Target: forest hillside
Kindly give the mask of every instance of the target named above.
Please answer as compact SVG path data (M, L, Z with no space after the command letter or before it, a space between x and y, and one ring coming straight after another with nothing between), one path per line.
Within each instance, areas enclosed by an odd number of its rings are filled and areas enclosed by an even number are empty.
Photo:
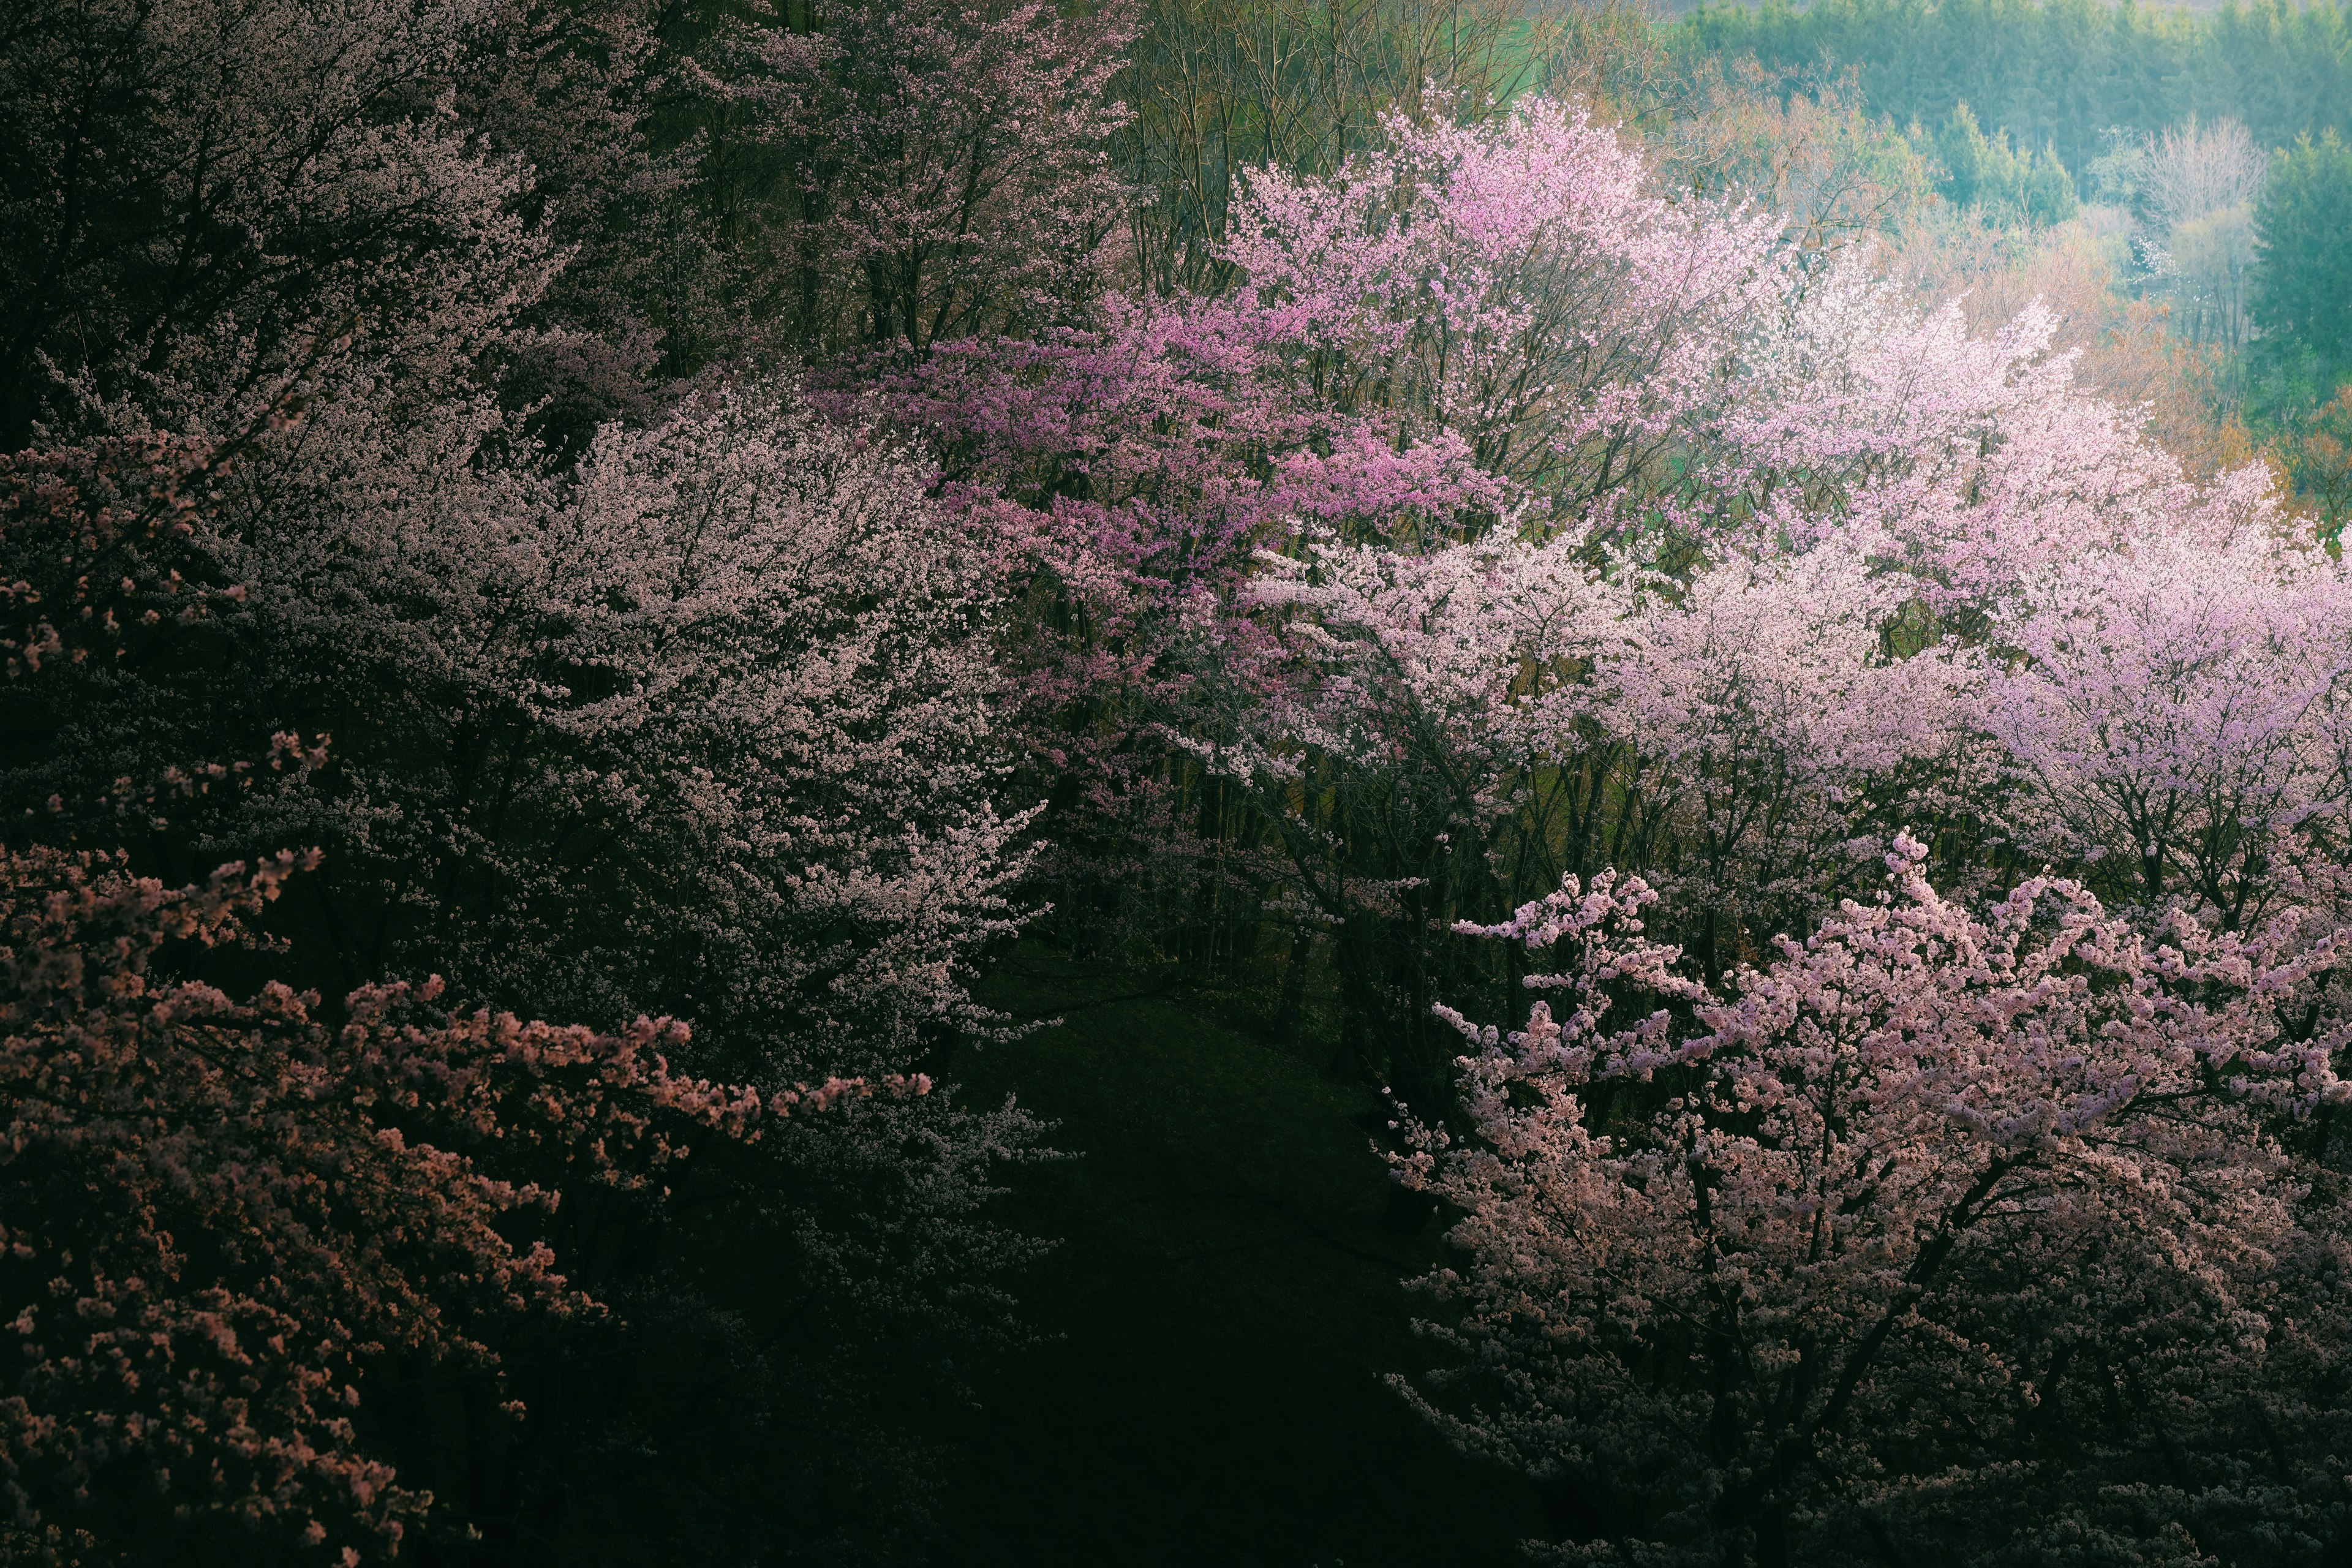
M1583 1568L2337 1568L2351 1557L2352 996L2352 23L2335 3L2189 13L2069 0L1861 0L1671 16L1589 0L0 0L0 1563L137 1565L1558 1564Z

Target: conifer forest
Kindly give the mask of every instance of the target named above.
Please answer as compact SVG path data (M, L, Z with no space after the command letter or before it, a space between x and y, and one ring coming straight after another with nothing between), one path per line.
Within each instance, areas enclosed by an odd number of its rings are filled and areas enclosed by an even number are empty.
M0 0L0 1563L47 1568L2352 1568L2352 10L2341 0Z

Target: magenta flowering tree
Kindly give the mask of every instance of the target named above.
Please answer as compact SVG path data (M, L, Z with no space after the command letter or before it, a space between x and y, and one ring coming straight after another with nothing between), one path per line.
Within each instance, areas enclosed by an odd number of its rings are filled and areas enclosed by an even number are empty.
M1177 906L1207 897L1191 879L1234 813L1200 805L1198 771L1171 739L1196 725L1203 689L1234 681L1263 695L1253 664L1256 633L1229 611L1256 548L1294 514L1382 528L1406 518L1434 521L1504 504L1504 488L1476 468L1457 439L1401 450L1365 421L1287 396L1270 379L1274 362L1251 326L1224 301L1138 302L1109 300L1096 327L1051 334L1044 341L938 344L928 362L881 381L878 406L920 430L942 459L941 500L991 546L990 565L1009 605L997 635L1009 731L1024 753L1024 781L1060 803L1050 823L1057 884L1092 907L1095 890L1148 886ZM1173 864L1179 887L1160 880Z
M937 344L928 363L882 384L884 405L924 430L943 450L948 494L993 531L1025 608L1014 691L1029 746L1082 810L1055 834L1116 845L1144 830L1164 842L1231 834L1250 813L1204 802L1193 742L1208 742L1240 689L1264 695L1257 637L1233 611L1255 550L1281 543L1294 521L1409 551L1530 525L1657 473L1668 446L1698 434L1686 420L1742 321L1769 293L1770 226L1713 206L1676 209L1649 191L1642 160L1580 112L1538 100L1477 129L1387 117L1381 144L1323 181L1258 172L1236 204L1223 253L1236 283L1226 296L1106 301L1092 322L1039 342Z
M1294 397L1362 419L1399 453L1461 446L1477 469L1561 519L1577 519L1629 487L1656 485L1665 455L1695 436L1690 416L1717 404L1728 353L1787 286L1771 250L1777 219L1710 202L1664 200L1643 157L1584 109L1536 98L1482 125L1457 126L1441 111L1424 124L1397 113L1384 119L1381 143L1327 179L1297 179L1272 168L1254 176L1230 223L1225 254L1238 270L1235 312L1270 349L1276 382Z
M1927 885L1925 846L1898 837L1888 887L1716 989L1682 975L1678 952L1641 934L1654 895L1636 879L1575 882L1476 934L1520 943L1539 970L1526 1028L1507 1032L1445 1013L1464 1037L1459 1124L1407 1119L1399 1177L1456 1205L1455 1262L1420 1281L1445 1307L1427 1332L1463 1353L1460 1366L1402 1388L1464 1447L1505 1460L1547 1483L1561 1537L1539 1553L1559 1563L1843 1563L1933 1548L1959 1562L2130 1551L2143 1561L2322 1561L2347 1504L2334 1464L2351 1415L2339 1393L2347 1239L2338 1186L2340 939L2294 915L2241 935L2179 915L2153 933L2112 917L2077 883L2031 878L1974 916Z

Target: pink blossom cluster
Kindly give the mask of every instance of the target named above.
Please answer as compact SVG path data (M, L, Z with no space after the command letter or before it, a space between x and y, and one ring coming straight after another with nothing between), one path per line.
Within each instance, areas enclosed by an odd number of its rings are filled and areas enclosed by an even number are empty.
M1477 129L1391 124L1388 142L1329 181L1259 178L1235 229L1236 295L1160 310L1232 319L1254 351L1221 359L1214 428L1258 437L1255 470L1229 455L1218 574L1162 582L1222 613L1162 612L1158 642L1121 582L1127 658L1171 669L1156 709L1183 755L1260 787L1273 813L1297 816L1299 783L1327 767L1441 782L1414 839L1498 868L1459 900L1525 897L1570 871L1641 865L1715 967L1809 918L1905 823L1938 823L1966 870L2039 857L2142 868L2140 899L2200 900L2237 919L2262 904L2264 881L2336 841L2350 780L2335 760L2344 574L2330 555L2293 539L2258 464L2199 487L2120 410L2077 388L2038 307L1990 339L1971 338L1955 307L1920 314L1854 258L1799 268L1746 209L1652 196L1642 156L1579 114L1538 102ZM1368 451L1423 466L1418 489L1353 476ZM1057 573L1069 594L1114 577L1070 564ZM1086 515L1056 496L1054 527Z
M2035 876L1973 915L1929 886L1927 846L1903 835L1886 858L1888 885L1712 987L1642 934L1656 895L1635 878L1576 881L1474 935L1511 941L1549 960L1526 1028L1506 1033L1443 1010L1465 1040L1458 1121L1406 1118L1399 1178L1456 1205L1455 1262L1420 1281L1447 1310L1429 1331L1466 1353L1461 1368L1404 1391L1462 1443L1554 1479L1591 1534L1548 1554L1562 1562L1827 1561L1873 1528L1974 1550L2133 1538L2135 1507L2068 1477L2128 1474L2137 1441L2111 1417L2116 1393L2169 1425L2170 1489L2137 1512L2191 1520L2208 1542L2250 1549L2264 1529L2304 1537L2345 1505L2339 1480L2307 1465L2345 1434L2332 1387L2347 1331L2344 1199L2315 1170L2344 1103L2343 934L2294 912L2245 935L2177 913L2153 932L2110 914L2079 882ZM2276 1484L2237 1479L2229 1456L2247 1424L2295 1434Z

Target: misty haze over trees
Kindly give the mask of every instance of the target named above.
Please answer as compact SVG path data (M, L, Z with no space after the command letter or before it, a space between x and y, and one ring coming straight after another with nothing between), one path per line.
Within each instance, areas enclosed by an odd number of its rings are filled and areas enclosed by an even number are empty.
M1656 15L1593 0L5 0L0 40L0 1562L42 1564L1474 1563L2330 1568L2351 1559L2352 1004L2352 13L2323 4L2181 12L2056 0L1852 0Z

